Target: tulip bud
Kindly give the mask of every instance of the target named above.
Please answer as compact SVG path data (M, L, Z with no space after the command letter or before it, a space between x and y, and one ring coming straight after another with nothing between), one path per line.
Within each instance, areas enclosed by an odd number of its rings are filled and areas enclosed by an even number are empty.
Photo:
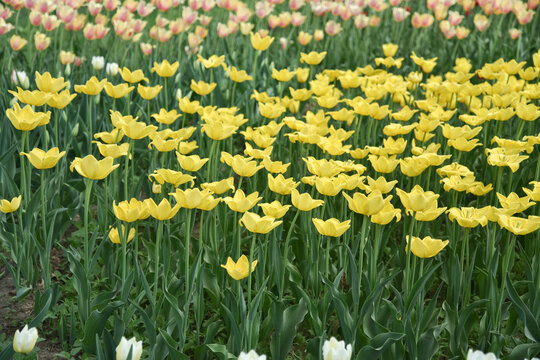
M67 64L65 69L65 73L66 77L69 77L71 74L71 65L69 64Z
M118 72L119 67L117 63L107 63L106 67L106 71L107 75L115 76Z
M98 71L103 69L103 68L105 65L103 56L93 56L91 62L94 69Z
M27 354L31 352L35 346L36 342L38 338L38 332L35 327L28 329L28 325L25 325L22 331L16 330L13 341L13 347L14 351L18 353Z
M158 194L162 192L162 188L161 184L157 183L153 183L152 187L152 191L153 193Z
M128 340L124 337L122 337L121 341L116 349L116 360L126 360L131 350L131 360L139 360L142 354L142 341L137 342L135 337Z
M350 344L346 346L344 341L338 341L333 336L330 340L326 340L323 345L323 356L324 360L350 360L352 353L352 348Z
M100 97L101 93L97 93L99 94L95 95L94 100L95 104L99 104L100 102Z
M78 135L79 129L79 123L77 122L73 128L71 133L72 137L76 137Z

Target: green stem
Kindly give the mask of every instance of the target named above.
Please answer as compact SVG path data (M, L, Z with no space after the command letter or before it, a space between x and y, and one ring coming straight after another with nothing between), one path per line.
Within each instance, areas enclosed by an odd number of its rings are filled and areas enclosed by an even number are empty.
M156 242L154 256L155 257L154 262L155 260L154 269L154 292L153 296L154 300L153 305L155 306L157 303L157 291L159 283L159 253L161 249L161 241L163 229L163 221L158 221L158 225L156 238Z
M90 251L89 246L89 235L88 231L89 219L89 214L90 198L93 184L93 180L89 179L86 179L85 201L84 206L84 265L88 278L90 273L89 254Z
M45 194L44 188L45 186L45 170L41 169L41 184L40 188L41 198L42 226L43 236L43 240L45 247L46 258L42 260L43 275L44 285L45 289L48 289L50 285L50 257L51 245L48 240L47 233L47 227L45 217L46 213Z
M289 244L294 227L300 213L300 210L297 210L295 215L290 225L285 242L284 255L281 268L281 277L279 293L280 299L282 298L284 287L285 270L288 259Z

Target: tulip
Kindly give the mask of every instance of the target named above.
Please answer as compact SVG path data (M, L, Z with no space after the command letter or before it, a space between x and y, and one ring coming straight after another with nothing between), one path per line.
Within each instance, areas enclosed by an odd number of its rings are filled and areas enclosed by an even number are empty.
M78 95L76 94L70 94L69 90L65 90L57 94L53 94L49 100L47 101L47 105L57 109L62 109L69 105L73 99Z
M182 116L181 114L177 114L177 111L175 110L168 111L162 108L160 110L158 114L152 114L151 116L159 123L163 124L168 125L172 124L175 120Z
M383 207L378 213L371 215L370 220L374 223L381 225L387 225L395 217L398 223L401 219L401 210L394 208L392 204L389 203Z
M483 227L487 225L488 220L483 211L479 209L474 208L470 207L465 207L461 208L450 208L447 212L449 215L449 219L452 221L456 220L460 226L464 227L469 228L475 227L479 225L483 226Z
M84 84L86 85L75 85L74 89L75 89L76 92L81 93L81 92L88 95L96 95L100 93L107 82L107 79L98 80L95 76L93 76Z
M17 92L10 90L7 91L11 94L21 102L28 105L37 106L41 106L48 102L52 95L53 94L49 93L43 92L39 90L30 91L26 91L17 86Z
M148 86L144 86L140 84L138 84L137 91L142 98L146 100L150 100L154 98L158 95L162 88L162 86L161 85L157 85L153 87Z
M187 171L195 172L200 170L201 169L203 165L207 163L209 159L208 158L204 159L200 159L199 155L195 155L187 156L183 155L177 151L176 154L178 162L182 168L183 169Z
M22 49L27 44L27 40L24 39L17 35L13 35L10 39L10 46L11 46L13 50L18 51Z
M238 357L238 360L266 360L266 355L260 355L260 356L254 351L256 350L252 350L247 353L241 352Z
M269 232L276 227L280 225L283 221L276 221L276 219L272 217L268 216L261 217L254 213L248 211L244 213L242 217L239 221L239 224L246 227L250 232L261 234L265 234Z
M245 255L241 255L237 262L234 262L231 257L228 257L227 261L225 265L221 265L221 267L226 269L228 274L235 280L240 280L249 276L249 273L254 271L258 261L254 260L251 264L251 270L250 272L249 261Z
M45 152L39 148L35 148L28 153L21 152L20 155L26 156L34 167L41 170L50 168L54 167L61 158L65 155L65 151L59 152L59 148L55 147Z
M21 331L16 330L13 341L13 348L16 353L28 354L33 350L38 339L38 333L37 328L33 327L29 329L27 324Z
M107 63L106 66L106 74L108 75L115 76L119 71L119 67L117 63Z
M172 207L167 199L162 199L158 206L153 199L149 199L145 199L144 201L149 212L151 216L160 221L168 220L175 216L180 209L180 205L178 204Z
M125 81L129 83L137 83L143 81L148 82L149 80L144 75L143 71L139 69L132 72L128 68L124 67L119 71L124 81Z
M83 158L76 157L72 162L70 166L70 170L72 173L74 169L81 175L89 179L95 180L99 180L103 179L109 175L112 171L119 167L119 164L113 165L113 161L114 161L112 157L106 157L103 159L98 161L93 155L88 155Z
M193 186L195 177L188 175L184 174L180 172L168 169L159 169L149 176L153 177L155 181L160 182L158 183L163 184L166 182L173 185L174 187L178 187L178 186L186 183L191 182L191 186Z
M300 194L295 188L291 192L291 197L292 203L298 210L305 211L309 211L324 204L324 200L314 200L309 193L304 193Z
M114 200L113 205L113 210L115 215L119 220L127 222L133 222L138 220L143 219L149 216L148 207L140 201L134 198L129 201L123 201L117 204Z
M270 190L276 193L283 195L289 195L292 189L296 188L298 184L293 178L285 178L280 174L274 178L271 174L268 174L268 186Z
M434 239L429 236L422 239L413 236L410 242L411 236L407 235L406 238L407 245L406 250L407 252L409 241L410 243L410 249L413 254L420 258L428 258L433 257L439 253L449 242L448 240L443 241L438 239Z
M192 79L190 87L197 94L202 96L210 94L213 91L217 84L212 82L213 83L207 83L203 81L196 82Z
M205 183L201 184L201 188L210 190L212 193L220 195L226 192L227 191L236 189L235 188L234 183L234 179L233 177L229 177L229 178L214 182L210 183Z
M106 92L108 96L113 98L116 99L121 98L125 96L131 92L134 88L133 86L129 86L127 83L123 83L116 85L111 84L113 83L107 82L104 86Z
M204 59L199 53L197 56L197 61L203 64L204 67L208 69L209 68L216 68L223 65L225 60L225 56L223 55L218 57L217 55L213 55L208 59Z
M507 197L499 193L496 194L499 201L501 205L504 209L509 210L513 214L519 213L524 211L530 207L536 204L534 201L529 201L529 196L519 197L515 192L511 192Z
M105 65L104 57L102 56L93 56L91 62L94 69L95 70L100 71L98 70L102 70Z
M482 351L478 350L474 351L471 349L469 349L466 360L498 360L498 359L494 353L483 353Z
M318 53L314 51L311 52L307 54L302 52L300 53L301 57L300 62L302 63L306 63L309 65L316 65L320 64L327 54L327 52L325 51Z
M205 211L209 211L216 207L220 200L219 198L214 198L211 193L209 189L202 190L195 188L193 189L185 189L187 190L176 189L176 193L171 193L168 195L172 195L180 206L187 209L192 209L196 208Z
M37 71L35 73L35 79L38 89L44 92L52 93L56 93L63 89L69 82L64 82L64 77L56 78L52 78L51 74L48 72L41 74Z
M97 143L98 149L100 153L103 157L111 157L114 159L118 158L122 156L127 156L129 147L129 143L124 143L120 145L114 144L105 144L94 141L94 143Z
M117 244L121 244L121 240L118 228L111 228L109 231L108 237L111 242ZM135 228L131 228L128 235L127 242L128 244L135 236L136 231ZM126 231L124 225L121 225L123 235L125 231Z
M263 51L267 49L271 44L274 40L274 38L269 36L261 37L261 36L258 31L257 33L250 33L250 37L251 43L254 49L256 50Z
M379 212L386 206L389 204L392 197L391 195L385 198L384 199L380 190L374 190L367 196L357 192L355 192L352 199L348 194L344 193L343 194L347 201L348 201L349 209L357 213L368 216L376 215Z
M39 112L35 112L31 106L27 105L21 109L18 103L15 103L13 109L7 109L6 114L8 118L16 129L23 131L29 131L34 129L38 126L42 126L49 123L51 114L49 110L47 113Z
M22 197L20 194L19 196L11 199L12 200L0 199L0 212L5 213L11 213L18 210L19 209Z
M350 228L350 224L351 220L347 220L342 222L334 218L329 219L325 221L317 218L313 218L312 220L318 232L322 235L332 237L337 237L341 236L344 232Z
M283 205L278 201L277 200L270 203L263 203L259 204L259 206L262 210L265 215L273 218L276 219L282 218L287 212L292 205Z
M174 76L174 75L178 69L179 65L179 62L177 61L172 64L171 64L166 60L165 60L160 63L154 62L152 69L152 72L156 72L160 77L164 77L166 78Z
M142 353L142 341L137 341L135 337L128 340L123 336L119 344L116 348L116 360L127 360L131 351L131 360L140 360Z
M131 121L127 123L124 123L121 127L122 131L131 139L135 140L144 138L154 133L158 128L153 125L147 125L143 122L135 121Z
M235 192L234 197L227 197L223 198L223 200L231 210L238 212L243 213L249 210L257 204L263 197L258 197L259 193L255 192L246 196L243 190L239 189Z
M246 71L244 70L237 70L236 67L232 66L231 67L227 69L227 74L228 73L231 80L237 83L241 83L245 81L253 80L252 76L248 75Z
M406 213L423 211L438 207L437 206L437 200L440 195L435 193L431 191L425 191L418 185L417 185L408 193L396 187L396 192L407 211Z
M352 355L352 348L350 344L346 345L344 341L339 341L335 338L331 336L331 339L324 342L322 351L324 360L350 360Z

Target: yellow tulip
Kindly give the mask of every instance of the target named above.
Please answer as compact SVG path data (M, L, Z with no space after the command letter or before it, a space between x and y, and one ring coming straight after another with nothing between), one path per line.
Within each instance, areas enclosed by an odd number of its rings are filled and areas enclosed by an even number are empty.
M408 157L399 160L400 162L400 169L403 174L409 177L414 177L418 176L431 165L426 158L419 156L417 157Z
M187 189L186 190L176 189L176 192L171 194L175 199L180 206L184 208L191 209L197 208L205 211L209 211L216 207L221 200L213 197L209 189L201 190L197 188Z
M262 161L263 165L268 172L273 173L285 173L290 165L290 163L283 164L281 161L272 161L270 157L271 156L264 156Z
M263 203L259 204L259 206L262 210L265 215L277 219L282 218L287 212L292 205L283 205L278 201L276 200L271 203Z
M105 144L97 142L96 141L100 154L104 157L111 157L114 159L118 158L122 156L127 156L128 151L129 147L129 143L124 143L120 145L114 144Z
M65 151L59 152L58 147L54 147L47 151L44 151L38 148L33 149L28 153L21 152L20 154L26 156L34 167L38 169L48 169L54 167L61 158L65 155Z
M250 177L254 175L257 171L264 167L263 165L257 165L257 162L250 157L246 158L240 155L232 156L226 152L222 152L220 160L230 166L237 175L244 177Z
M228 67L227 71L232 81L239 83L241 83L245 81L252 80L252 76L248 75L245 70L238 70L233 66L229 68Z
M117 204L113 200L113 211L117 219L123 221L128 222L132 222L143 219L147 218L149 216L149 212L147 206L142 202L134 198L129 201L123 201Z
M398 45L391 43L387 43L382 45L384 55L387 57L393 57L396 53L399 47Z
M527 121L534 121L540 117L540 108L535 105L534 103L528 104L521 102L516 105L516 115L521 119Z
M271 174L268 174L268 186L270 190L278 194L285 195L289 195L291 192L291 190L296 188L299 182L294 182L294 178L285 178L281 173L274 178Z
M261 36L258 32L256 33L250 33L250 37L251 43L254 49L261 51L263 51L267 49L271 44L274 40L274 38L269 36L261 37Z
M526 219L517 217L500 214L497 221L500 226L511 232L516 235L526 235L532 233L540 228L540 216L530 216Z
M166 78L174 76L174 75L178 69L179 65L179 62L177 61L172 64L171 64L166 60L164 60L160 63L154 62L153 66L151 70L152 72L156 72L160 77L166 77Z
M0 201L0 212L5 213L10 213L18 210L19 209L22 197L20 194L18 197L15 197L10 200L2 199Z
M507 197L499 193L496 194L499 201L502 207L507 210L511 212L511 215L522 212L532 206L536 204L535 202L529 200L529 196L519 197L515 192L511 192Z
M243 213L249 210L257 204L263 197L258 197L259 193L255 192L246 196L244 192L240 188L235 192L234 197L225 197L223 200L228 206L231 210L238 212Z
M116 228L110 228L108 236L109 240L113 243L117 244L121 244L121 239L119 230L115 227ZM127 243L128 243L135 237L136 231L134 227L132 227L129 232L127 239ZM124 225L121 225L122 231L122 236L125 230L126 232Z
M262 116L269 119L275 119L281 116L286 109L281 104L265 103L259 103L259 111Z
M98 80L95 76L93 76L84 84L86 85L75 85L74 87L75 91L79 93L83 93L91 96L99 94L103 89L106 83L107 84L108 83L107 79Z
M162 199L158 206L152 198L143 200L145 203L151 216L160 221L168 220L174 217L179 210L181 205L177 204L175 206L171 206L170 202L166 199Z
M185 174L181 173L181 172L168 169L158 169L148 177L152 177L156 181L161 184L167 183L171 184L175 187L179 186L186 183L191 182L191 186L195 185L194 184L195 177Z
M144 86L139 83L137 87L137 91L142 98L146 100L150 100L154 98L158 95L162 88L162 86L160 85L152 86L154 87L148 86Z
M133 91L134 87L126 83L122 83L118 85L113 85L112 83L108 82L104 85L104 86L106 94L109 96L116 99L124 97L132 91Z
M28 105L37 106L41 106L48 102L53 95L52 93L49 93L38 90L31 91L25 90L17 86L17 92L10 90L7 91L11 94L21 102Z
M289 71L289 70L285 68L285 69L278 70L274 68L272 71L272 78L280 82L287 82L291 80L295 75L296 71Z
M522 188L522 190L526 193L530 200L537 202L540 201L540 182L538 181L530 181L532 182L528 183L533 185L533 189L532 190L527 188Z
M175 110L168 111L162 108L161 108L159 112L159 113L150 115L157 121L157 122L163 124L168 125L172 124L175 120L182 116L181 114L177 114L177 111Z
M483 211L479 209L471 207L464 207L460 208L450 208L447 212L450 220L452 221L456 220L460 226L468 228L472 228L480 225L483 227L487 225L488 220Z
M384 199L380 190L374 190L367 196L363 194L358 192L354 193L352 199L348 194L344 193L343 194L348 203L349 209L357 213L368 216L371 216L376 214L389 204L392 197L392 195L385 197Z
M38 126L42 126L49 123L51 114L49 110L47 113L39 112L35 112L31 106L27 105L21 109L18 103L15 103L12 110L11 108L6 110L6 114L8 118L16 129L23 131L29 131L34 129Z
M237 262L234 262L231 257L228 257L226 264L220 266L226 269L228 274L235 280L240 280L245 278L249 276L249 273L254 271L258 261L256 260L252 261L251 266L251 272L250 269L249 262L248 258L244 255L242 255Z
M327 52L325 51L318 53L314 51L311 52L306 54L306 53L301 52L300 55L301 59L300 60L301 63L306 63L309 65L317 65L321 63L327 54Z
M126 136L132 139L141 139L148 136L156 131L158 127L151 125L146 125L144 122L132 121L121 126L122 130Z
M122 140L124 134L121 130L121 129L116 128L109 132L102 132L94 134L94 138L102 141L107 144L113 144L117 143Z
M215 88L217 84L213 82L214 83L207 83L203 81L195 82L192 78L190 88L197 94L202 96L210 94Z
M400 198L401 202L406 209L408 213L415 212L426 211L430 209L437 208L437 200L440 195L435 193L431 191L424 191L421 186L417 185L408 193L396 187L396 193Z
M229 177L229 178L214 182L210 183L205 183L201 184L201 188L210 190L212 193L220 195L230 190L235 190L234 182L234 178L233 177Z
M314 200L309 193L304 193L300 194L295 188L291 192L291 199L292 203L298 210L305 211L309 211L324 204L324 200Z
M394 170L400 162L398 158L397 160L395 155L389 157L385 155L382 156L370 155L368 158L373 168L376 172L383 173L390 173L394 171Z
M318 192L323 195L328 196L335 196L343 189L344 183L342 178L332 177L333 178L323 177L317 177L315 180L315 185Z
M203 165L207 163L209 159L208 158L204 159L200 159L199 155L195 155L187 156L183 155L177 151L176 154L178 162L182 168L183 169L187 171L195 172L199 170Z
M301 101L305 101L309 99L312 95L312 92L308 89L297 89L289 88L290 93L294 100Z
M124 81L128 82L129 83L137 83L143 81L148 82L149 80L144 75L143 71L140 69L138 69L132 72L128 68L124 67L119 71L119 72Z
M266 216L262 217L254 213L248 211L244 213L238 223L245 227L251 232L261 234L265 234L269 232L276 227L280 225L283 221L276 221L274 217Z
M422 239L413 236L411 241L411 236L407 235L406 240L407 244L406 251L408 251L408 246L410 241L410 251L415 255L420 258L430 258L435 256L450 242L447 240L443 241L441 240L432 238L428 236Z
M208 69L209 68L216 68L223 65L225 61L225 56L223 55L221 56L213 55L209 58L208 59L204 59L200 54L197 54L197 61L203 64L204 67Z
M350 228L350 224L351 220L347 220L341 223L338 219L332 218L325 221L317 218L313 218L312 220L317 230L321 235L326 236L333 237L337 237L341 236L344 232Z
M192 114L196 113L201 107L199 101L191 101L187 98L183 97L185 98L178 98L180 110L185 113Z
M165 140L161 137L155 134L153 135L152 136L152 141L148 146L150 150L153 146L155 148L160 152L168 152L173 150L177 148L179 144L179 140L177 139L171 139Z
M369 193L373 191L378 190L383 194L387 194L388 193L394 188L398 181L396 180L391 181L387 181L383 176L378 177L376 180L368 176L367 178L368 184L368 186L366 186L366 192Z
M41 74L37 71L35 73L35 79L38 89L44 92L51 93L57 93L61 90L68 85L68 82L64 82L64 77L56 78L52 78L51 74L48 72Z
M401 219L401 210L394 208L392 204L388 203L378 212L370 217L371 222L381 225L387 225L395 217L398 223Z
M103 179L109 175L112 171L119 167L119 164L113 165L114 159L111 157L106 157L103 159L98 161L93 155L88 155L83 158L76 157L72 162L70 166L70 171L73 172L74 168L81 176L94 180L98 180Z
M73 99L78 95L74 93L72 94L71 95L68 89L56 94L53 94L51 98L47 101L47 105L57 109L62 109L69 105Z

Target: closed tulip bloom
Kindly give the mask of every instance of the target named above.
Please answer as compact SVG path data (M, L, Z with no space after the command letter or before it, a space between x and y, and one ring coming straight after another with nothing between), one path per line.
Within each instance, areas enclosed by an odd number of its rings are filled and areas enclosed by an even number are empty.
M25 107L21 109L18 103L15 103L12 110L11 108L6 110L6 114L8 118L14 127L19 130L24 131L30 131L36 128L36 127L45 125L49 123L51 114L49 110L47 113L39 112L35 112L30 105L26 105Z
M229 178L214 182L210 183L205 183L201 184L201 188L210 190L212 193L220 195L230 190L234 190L235 188L234 183L234 179L233 177L229 177Z
M122 236L120 235L125 236L125 230L126 232L124 225L121 225L122 230L122 234L121 235L117 227L109 229L109 232L108 237L111 242L117 244L121 244L122 240ZM134 227L130 229L127 239L127 243L129 243L135 236L136 231Z
M244 213L242 217L238 223L245 227L251 232L261 234L265 234L269 232L276 227L280 225L283 221L276 221L274 217L266 216L262 217L257 214L248 211Z
M261 51L263 51L267 49L271 44L274 40L274 38L269 36L261 37L261 36L258 32L256 33L251 33L250 36L251 43L254 49Z
M126 156L128 152L129 147L129 143L124 143L120 145L114 144L105 144L94 141L97 145L100 153L103 157L111 157L114 159L118 158L122 156Z
M144 200L145 203L151 216L158 220L162 221L170 219L176 215L180 208L179 203L172 207L167 199L162 199L158 206L153 199L149 198Z
M416 256L420 258L430 258L435 256L450 242L447 240L443 241L438 239L434 239L429 236L422 239L413 236L411 241L411 237L407 234L406 239L407 244L406 251L408 251L408 247L410 242L410 251Z
M74 93L72 95L67 89L57 94L52 94L51 98L47 101L47 105L57 109L62 109L69 105L73 99L78 95Z
M33 149L28 153L21 152L20 154L26 156L34 167L38 169L48 169L54 167L61 158L65 155L65 151L59 152L58 147L54 147L47 151L44 151L38 148Z
M174 196L175 200L182 208L193 209L195 208L206 211L209 211L216 207L221 200L218 198L214 198L210 190L206 189L201 190L197 188L187 189L186 190L176 189L176 193L171 193L170 195Z
M265 215L273 218L278 219L282 218L287 212L292 205L283 205L278 201L276 200L271 203L263 203L259 204L259 206L262 210Z
M98 94L102 91L104 86L108 83L106 79L99 80L94 76L93 76L84 84L86 85L75 85L74 90L79 93L82 93L93 96Z
M181 172L168 169L157 169L154 173L150 174L149 178L153 176L154 180L161 184L167 183L171 184L175 187L179 186L186 183L191 182L191 186L195 185L194 184L195 177L185 174Z
M447 212L450 220L452 221L456 220L460 226L470 228L480 225L484 227L487 224L488 220L483 211L472 207L465 207L461 208L450 208Z
M137 87L137 91L142 98L146 100L150 100L154 98L158 95L162 88L162 86L160 85L152 86L154 87L148 86L144 86L139 83Z
M152 69L152 72L156 72L160 77L164 77L166 78L174 76L179 67L179 62L177 61L172 64L171 64L166 60L164 60L160 63L154 62Z
M292 189L296 188L299 182L294 182L294 178L285 178L281 173L274 178L271 174L268 174L268 186L270 190L276 193L283 195L289 195Z
M338 219L332 218L325 221L317 218L313 218L312 220L317 230L321 235L333 237L337 237L341 236L344 232L350 228L350 221L352 220L347 220L341 223Z
M207 83L203 81L196 82L192 79L190 87L197 94L202 96L210 94L215 88L218 85L215 83Z
M331 339L324 342L322 351L324 360L350 360L352 355L352 349L351 345L345 345L345 341L339 341L335 338L331 336Z
M312 157L308 157L307 159L303 158L302 160L306 163L308 171L313 174L319 177L333 177L342 171L342 170L337 164L334 160L320 159L316 159Z
M113 165L114 159L111 157L106 157L102 160L98 160L92 155L88 155L83 158L76 157L72 162L70 166L70 170L72 173L74 169L81 175L87 178L94 180L98 180L103 179L109 175L112 171L119 167L119 164Z
M53 78L49 72L44 72L46 73L40 74L37 70L35 73L35 79L38 89L44 92L52 93L56 93L58 92L68 85L68 82L64 82L64 77L57 78Z
M235 192L234 197L227 197L223 198L223 200L231 210L238 212L243 213L249 210L255 206L263 197L258 197L259 193L257 192L252 193L246 196L242 189L239 189Z
M37 341L38 337L38 333L37 328L33 327L29 329L27 324L21 331L16 330L13 341L13 348L16 353L28 354L33 350Z
M183 169L187 171L195 172L201 169L203 165L207 163L209 159L208 158L204 159L200 159L199 155L195 155L187 156L183 155L177 151L176 154L178 163L179 163L182 168Z
M143 349L142 348L142 341L137 341L135 337L128 340L123 336L119 344L116 349L116 360L127 360L131 350L131 360L139 360L141 357Z
M396 187L396 192L407 211L407 213L414 212L424 211L433 208L437 208L437 200L440 195L435 193L431 191L425 191L418 185L417 185L408 193Z
M324 204L324 200L314 200L309 193L304 193L300 194L295 188L291 192L291 198L293 206L302 211L309 211Z
M129 201L121 201L117 206L116 202L113 202L113 211L118 220L129 222L133 222L146 217L148 210L147 206L140 201L134 198Z
M126 83L123 83L116 85L111 84L113 83L107 82L104 86L106 94L109 96L116 99L124 97L132 91L133 91L134 87Z
M119 72L124 81L128 82L129 83L137 83L143 81L148 82L149 80L144 75L143 71L140 69L138 69L132 72L128 68L124 67Z
M327 196L335 196L343 189L344 183L341 178L334 177L330 178L326 177L316 177L315 182L314 181L317 191L321 194Z
M257 260L252 261L251 266L251 270L250 272L249 259L243 254L235 263L229 256L225 265L221 265L221 267L226 269L228 274L235 280L240 280L245 278L249 276L249 273L254 271L256 266L258 262Z
M23 88L17 87L17 92L10 90L7 91L11 94L21 102L28 105L37 106L41 106L48 102L52 95L53 94L37 90L32 91L26 90L21 89Z
M141 139L148 136L156 131L157 127L153 125L147 125L143 122L135 121L130 122L122 125L122 130L125 134L125 135L134 140Z
M1 199L0 202L0 212L5 213L10 213L15 211L19 209L22 197L20 194L18 197L15 197L10 200L5 199Z
M348 201L349 209L357 213L368 216L371 216L376 214L389 204L392 198L392 194L384 199L380 190L374 190L367 196L361 193L355 192L352 198L347 194L343 192L343 195L346 199Z
M369 155L368 158L373 168L376 172L383 173L390 173L394 171L394 170L401 161L394 156L383 156Z
M160 109L159 113L150 115L157 121L157 122L163 124L168 125L172 124L175 120L182 116L181 114L178 114L176 110L174 110L168 111L162 108L163 109Z

